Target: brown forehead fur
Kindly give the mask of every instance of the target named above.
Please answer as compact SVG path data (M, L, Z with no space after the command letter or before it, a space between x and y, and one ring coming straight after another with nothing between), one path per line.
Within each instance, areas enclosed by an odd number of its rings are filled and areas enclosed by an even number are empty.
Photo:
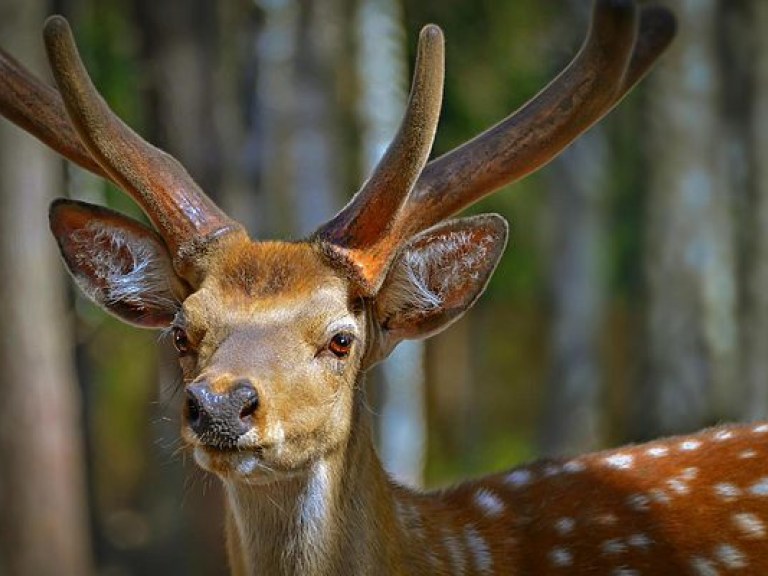
M303 242L296 243L282 242L254 242L248 241L223 252L214 266L213 274L217 279L219 285L230 294L239 293L250 298L264 298L280 296L287 288L293 296L309 293L328 283L340 284L342 280L326 262L313 245Z

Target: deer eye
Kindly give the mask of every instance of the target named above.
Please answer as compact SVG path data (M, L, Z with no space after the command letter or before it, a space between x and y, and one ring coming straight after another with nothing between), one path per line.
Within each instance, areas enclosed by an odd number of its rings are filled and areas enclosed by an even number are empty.
M348 356L350 352L354 339L352 334L345 332L341 332L334 335L328 343L328 350L334 354L338 358L344 358Z
M184 356L188 354L191 350L191 345L188 338L187 333L181 328L175 327L173 330L173 341L174 345L180 356Z

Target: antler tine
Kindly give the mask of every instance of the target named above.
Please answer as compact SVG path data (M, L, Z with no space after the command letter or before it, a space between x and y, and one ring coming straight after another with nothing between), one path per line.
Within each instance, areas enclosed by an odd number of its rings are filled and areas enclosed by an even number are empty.
M615 103L617 103L647 74L654 63L669 46L676 34L677 24L674 15L669 9L659 6L646 6L641 11L638 37L622 88L617 96Z
M60 154L86 169L105 178L110 178L84 146L70 123L61 97L57 90L43 83L34 76L21 64L0 48L0 114L39 139Z
M425 168L391 232L394 237L408 237L454 214L504 185L509 184L536 170L554 158L577 137L610 111L643 76L669 44L675 33L675 20L670 11L660 7L647 7L639 14L633 0L596 0L589 33L580 51L568 67L534 98L504 120L465 144L429 163Z
M404 116L397 134L371 176L346 207L315 233L315 237L326 242L351 265L359 279L364 292L374 293L397 247L387 236L387 232L425 165L433 143L441 106L444 71L444 38L441 29L434 25L427 25L421 30L411 91Z
M52 16L46 22L44 29L45 42L51 67L70 119L84 145L110 178L132 197L149 217L166 243L174 259L174 265L182 276L196 275L193 259L210 240L242 228L239 224L227 217L202 191L179 163L169 155L146 142L118 118L111 110L93 85L79 56L70 27L62 16Z

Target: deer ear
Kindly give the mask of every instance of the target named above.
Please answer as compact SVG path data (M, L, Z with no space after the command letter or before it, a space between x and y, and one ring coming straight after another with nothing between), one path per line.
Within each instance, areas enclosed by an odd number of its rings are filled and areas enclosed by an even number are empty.
M52 203L49 215L51 229L57 241L68 270L84 293L103 309L126 322L140 327L157 328L168 326L190 289L174 272L170 255L162 240L154 231L137 221L105 208L71 200L59 199Z
M484 290L502 255L508 237L508 225L502 217L492 214L471 217L445 222L425 231L414 238L405 246L393 263L375 301L374 307L376 318L382 330L382 347L388 352L399 340L424 338L443 330L467 311Z

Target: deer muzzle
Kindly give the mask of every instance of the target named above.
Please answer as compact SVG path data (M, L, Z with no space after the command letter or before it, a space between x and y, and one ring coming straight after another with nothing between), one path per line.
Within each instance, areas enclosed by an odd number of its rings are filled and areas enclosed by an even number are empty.
M259 407L259 395L250 380L238 380L221 393L215 392L208 380L192 383L186 390L185 418L188 425L202 444L216 449L229 450L236 448L238 440L252 428L255 414Z

